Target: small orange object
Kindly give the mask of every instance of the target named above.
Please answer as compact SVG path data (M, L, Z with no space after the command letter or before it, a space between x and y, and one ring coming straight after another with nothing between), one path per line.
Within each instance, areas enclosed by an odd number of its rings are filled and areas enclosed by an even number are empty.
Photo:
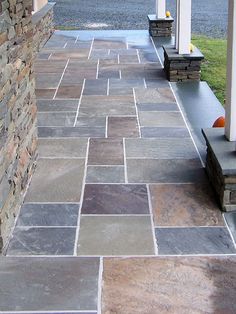
M218 118L217 118L212 127L214 128L221 127L225 127L225 117L221 116Z

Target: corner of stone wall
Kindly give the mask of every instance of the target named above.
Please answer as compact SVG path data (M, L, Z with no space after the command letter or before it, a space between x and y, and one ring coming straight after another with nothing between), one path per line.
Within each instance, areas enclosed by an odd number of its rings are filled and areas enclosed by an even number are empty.
M33 70L33 28L31 12L32 10L32 0L1 0L0 3L0 251L7 242L12 228L13 227L29 181L33 172L37 155L37 139L36 116L37 112L35 94L35 82Z

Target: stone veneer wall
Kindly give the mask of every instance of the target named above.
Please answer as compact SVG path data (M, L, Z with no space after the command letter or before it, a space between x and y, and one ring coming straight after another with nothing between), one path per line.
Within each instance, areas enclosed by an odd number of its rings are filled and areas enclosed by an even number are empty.
M36 124L36 115L35 84L33 69L33 51L32 46L33 32L32 15L31 17L32 5L32 0L0 0L0 243L0 250L7 242L8 237L23 200L24 193L33 171L36 158L37 137Z
M32 15L33 29L33 46L34 52L35 54L41 49L48 40L54 31L53 14L53 8L55 4L56 3L48 3L48 4L44 6L41 10Z

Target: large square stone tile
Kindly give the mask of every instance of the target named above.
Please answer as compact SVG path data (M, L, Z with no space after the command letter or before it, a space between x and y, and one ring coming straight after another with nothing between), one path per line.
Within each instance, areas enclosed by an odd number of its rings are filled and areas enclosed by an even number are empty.
M168 87L162 87L158 88L136 88L135 90L135 94L137 103L162 103L167 102L165 103L175 102L175 98L170 88Z
M86 156L86 152L88 143L88 139L84 138L66 138L68 139L60 138L42 138L38 140L38 145L39 157L42 158L85 158Z
M154 258L104 258L103 284L102 297L102 309L103 313L124 313L128 314L139 313L151 314L158 313L164 314L175 313L187 314L192 313L236 313L235 297L236 283L236 269L235 267L236 257L156 257Z
M209 184L203 184L166 184L150 185L150 192L155 225L159 226L224 226L222 214L216 201L215 196Z
M139 113L140 125L143 127L176 127L185 127L185 124L180 112L164 112L156 111L158 112L148 111L140 111Z
M127 217L121 216L114 216L110 217L100 216L82 216L81 219L78 247L78 255L154 255L154 247L150 217L150 216L143 217L131 216Z
M139 137L139 131L138 122L136 117L108 117L108 137L119 138L127 137L128 138Z
M209 254L236 254L236 250L232 241L229 233L226 227L193 227L191 228L156 228L155 231L157 240L158 250L159 255L176 255Z
M87 169L86 183L124 183L125 181L124 167L122 166L88 166Z
M25 201L28 202L79 202L81 193L83 179L84 173L84 160L72 159L39 159L38 161L36 170L34 174L29 188L26 197Z
M8 256L13 255L73 255L74 251L75 240L76 232L76 228L67 228L55 227L51 228L29 227L16 227L13 233L13 237L10 241L7 253Z
M149 210L147 189L145 185L111 184L87 184L85 187L84 196L81 213L84 214L124 214L149 214Z
M14 311L25 311L29 312L38 311L44 313L49 311L54 313L72 311L86 311L96 312L97 306L99 259L95 258L74 258L67 257L56 258L24 257L16 258L8 257L0 259L0 310L12 313Z
M185 183L202 182L206 182L206 176L204 170L201 165L200 161L197 159L134 159L127 159L127 168L128 182L131 183Z

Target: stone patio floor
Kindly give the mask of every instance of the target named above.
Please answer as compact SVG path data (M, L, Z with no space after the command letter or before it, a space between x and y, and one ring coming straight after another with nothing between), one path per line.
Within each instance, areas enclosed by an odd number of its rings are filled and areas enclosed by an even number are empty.
M0 313L91 313L118 314L193 313L236 313L236 248L206 177L202 162L170 84L166 81L158 53L146 31L57 31L39 54L36 63L36 85L38 114L39 156L36 170L30 185L5 257L0 258Z

